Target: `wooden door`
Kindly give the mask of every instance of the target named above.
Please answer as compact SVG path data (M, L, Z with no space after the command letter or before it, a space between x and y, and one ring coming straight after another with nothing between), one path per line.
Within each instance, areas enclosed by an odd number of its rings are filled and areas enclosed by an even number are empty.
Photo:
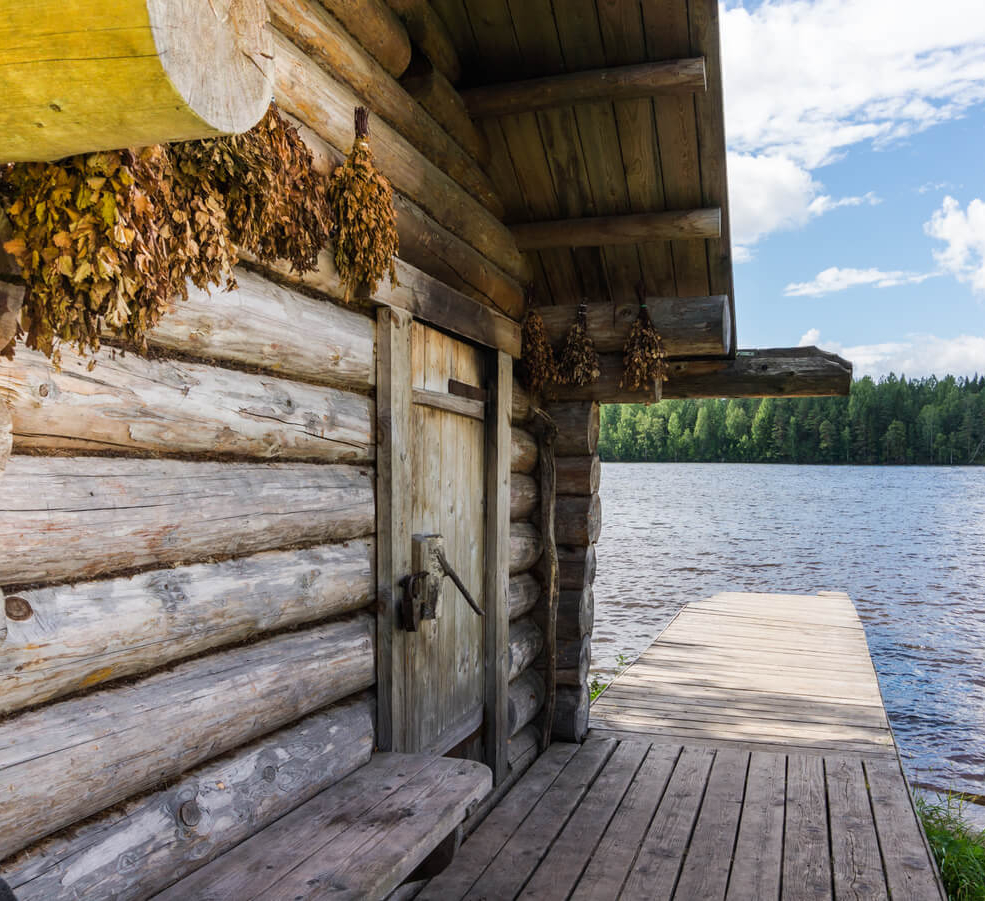
M412 534L440 534L444 539L446 557L479 605L484 608L485 468L485 405L479 400L449 393L450 380L483 391L485 380L483 351L415 321L411 331L412 426L411 430ZM484 619L472 610L448 577L443 582L435 620L422 620L418 632L405 635L404 660L406 742L408 750L432 750L442 753L477 731L482 726L484 695Z

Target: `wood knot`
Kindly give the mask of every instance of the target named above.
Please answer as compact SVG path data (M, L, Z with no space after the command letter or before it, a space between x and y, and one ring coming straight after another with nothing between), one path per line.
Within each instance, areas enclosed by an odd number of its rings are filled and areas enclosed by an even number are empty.
M29 602L25 599L19 596L10 596L5 599L5 611L7 618L16 621L24 621L29 619L33 614L33 610Z
M185 802L179 807L178 814L179 818L183 824L189 827L194 827L198 825L201 820L202 816L201 810L195 800L190 800Z

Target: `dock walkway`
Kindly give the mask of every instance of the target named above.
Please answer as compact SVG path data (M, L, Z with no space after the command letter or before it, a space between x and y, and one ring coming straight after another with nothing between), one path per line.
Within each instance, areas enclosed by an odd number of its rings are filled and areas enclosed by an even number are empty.
M592 730L584 745L554 744L531 767L463 845L451 866L427 885L420 899L673 899L687 901L790 899L877 899L942 901L944 894L906 786L860 621L847 594L826 593L818 595L723 594L687 605L651 647L610 686L592 708Z

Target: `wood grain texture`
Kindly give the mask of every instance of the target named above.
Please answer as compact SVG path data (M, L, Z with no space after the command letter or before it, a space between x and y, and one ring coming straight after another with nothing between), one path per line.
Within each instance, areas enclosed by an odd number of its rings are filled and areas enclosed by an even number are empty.
M719 295L708 297L679 298L667 297L647 297L647 312L660 336L669 357L728 356L731 352L731 316L728 296ZM588 331L599 353L622 353L633 325L638 318L639 306L636 301L623 303L588 303L587 308ZM545 325L549 340L555 346L561 346L578 310L577 305L554 305L536 308Z
M589 496L581 496L559 495L556 500L557 520L556 526L558 543L570 546L586 546L597 542L601 528L601 502L597 493Z
M189 284L189 299L178 303L147 336L151 346L211 360L258 368L285 377L304 381L365 389L375 384L375 322L360 311L312 299L239 266L234 271L238 287L232 291L213 289L210 294ZM344 295L340 284L331 296L340 298Z
M522 253L563 247L604 247L616 245L634 245L639 243L672 240L681 241L719 237L721 230L721 211L717 208L703 209L676 210L657 213L641 213L531 222L512 225L511 232Z
M4 401L0 399L0 476L6 468L13 446L13 429L12 418L9 409Z
M511 737L531 722L540 710L543 704L546 690L543 679L534 669L528 668L509 685L508 700L508 729Z
M97 897L136 901L157 892L231 848L368 762L373 748L374 703L372 696L362 693L185 773L173 784L127 802L30 849L8 862L0 872L23 901L42 901L62 897ZM201 818L194 826L184 822L180 812L194 804Z
M529 474L536 468L538 450L535 438L528 432L520 428L514 427L511 431L511 472Z
M557 688L552 730L554 740L580 742L584 740L589 728L589 713L590 697L586 684L582 683L577 685L558 684Z
M0 772L7 790L0 816L0 859L48 834L95 813L332 702L369 687L374 681L374 617L359 613L350 618L185 663L132 684L64 701L8 720L0 728Z
M427 0L387 0L389 5L405 24L412 42L444 76L452 84L456 83L461 75L461 66L456 48L443 21Z
M0 485L0 543L11 551L0 560L0 585L87 579L135 568L204 560L216 556L240 556L299 543L339 541L371 534L375 526L372 472L355 466L292 464L231 464L111 458L48 458L14 455Z
M0 29L6 101L0 115L0 162L54 160L75 154L245 132L261 119L269 106L272 76L271 49L263 0L211 4L205 0L187 0L179 5L162 0L111 0L101 3L42 2L9 8Z
M509 594L508 603L510 621L517 619L532 610L537 603L541 592L540 584L531 574L525 573L509 579Z
M596 452L600 430L600 412L598 403L590 400L584 401L554 403L548 408L548 412L558 429L558 433L555 443L555 454L559 457L592 455Z
M460 824L470 806L483 797L491 786L490 771L481 763L446 758L383 753L374 755L368 764L160 895L161 901L192 898L284 901L308 897L386 898Z
M509 572L511 576L524 572L532 568L541 556L543 549L543 543L538 529L533 525L526 523L510 523L510 541Z
M399 78L410 63L412 52L409 38L402 23L383 0L319 0L344 26L393 78Z
M510 481L510 517L511 521L527 520L537 507L540 497L538 484L533 477L517 473L512 473Z
M508 677L509 681L516 679L522 672L531 666L543 647L543 634L531 618L525 618L512 622L509 627L508 646Z
M580 590L594 582L597 565L595 546L591 545L583 548L558 546L559 563L559 581L561 590Z
M595 604L593 590L591 584L586 584L579 590L563 590L559 593L557 627L558 639L566 641L581 640L593 632Z
M17 592L32 612L25 620L11 620L0 660L0 715L112 680L145 672L183 658L272 631L367 607L375 597L375 557L373 539L358 539L339 545L328 545L297 551L274 551L224 562L153 571L123 578Z
M471 115L476 118L495 117L596 101L613 101L655 96L660 94L691 93L705 90L705 70L703 58L692 58L599 69L471 88L462 95Z
M271 459L296 459L330 463L365 463L375 457L374 404L367 396L326 386L312 386L272 376L261 376L179 361L152 360L104 349L89 358L64 349L60 367L54 366L42 353L21 348L14 359L0 367L0 403L6 402L12 412L15 450L146 452L161 454L212 454Z
M443 74L425 57L421 56L413 61L410 68L400 80L403 87L445 130L462 148L481 164L485 165L489 159L489 144L472 121L463 99Z
M493 214L465 192L451 177L442 172L385 122L377 119L371 123L372 144L376 165L392 182L393 188L411 199L446 228L463 239L513 277L523 280L526 266L512 236ZM275 95L280 106L307 124L340 153L348 153L352 140L352 109L360 103L357 95L322 69L284 36L275 31Z
M380 66L316 0L297 3L286 0L266 0L273 24L329 73L339 77L367 103L372 112L384 119L440 170L448 174L466 191L497 216L503 216L503 207L491 182L476 162L394 78Z
M531 399L529 394L523 387L518 380L514 377L513 385L511 409L511 423L514 425L521 425L529 419L531 411ZM517 353L514 357L518 357Z
M591 495L597 493L600 485L601 473L601 463L598 454L588 456L566 457L557 457L555 461L557 473L557 495Z
M811 347L800 348L741 350L734 360L709 360L695 359L670 361L668 378L662 387L662 398L687 398L848 396L852 379L852 364L839 356ZM653 403L652 389L631 390L619 386L623 376L622 356L617 354L602 354L600 358L601 377L597 382L588 386L558 386L557 395L561 401L597 401L603 403Z

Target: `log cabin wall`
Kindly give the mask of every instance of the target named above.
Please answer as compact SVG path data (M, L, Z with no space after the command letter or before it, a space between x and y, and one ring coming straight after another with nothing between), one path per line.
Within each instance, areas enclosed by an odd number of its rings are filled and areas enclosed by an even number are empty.
M275 52L275 100L296 125L326 173L351 146L353 106L369 105L376 165L393 181L401 252L397 285L381 285L376 295L348 306L329 250L306 276L246 259L236 272L236 290L191 293L150 335L148 357L120 352L108 338L93 367L66 349L61 370L20 345L12 362L0 361L0 399L11 420L12 453L0 478L0 601L0 763L6 791L0 817L0 873L23 900L62 897L146 898L224 852L367 762L377 742L376 305L396 307L478 343L517 357L526 263L500 219L500 203L475 158L475 133L450 134L452 111L439 124L427 109L449 101L449 63L440 41L413 50L427 60L440 99L419 103L397 81L410 59L408 30L426 36L429 25L414 21L426 3L391 12L386 4L269 0ZM509 636L510 677L530 680L541 641L529 614L537 540L527 522L530 482L516 521L518 598ZM517 712L508 757L518 769L532 762L537 744L529 700ZM366 29L365 7L374 9L385 28ZM3 296L21 291L6 266Z

